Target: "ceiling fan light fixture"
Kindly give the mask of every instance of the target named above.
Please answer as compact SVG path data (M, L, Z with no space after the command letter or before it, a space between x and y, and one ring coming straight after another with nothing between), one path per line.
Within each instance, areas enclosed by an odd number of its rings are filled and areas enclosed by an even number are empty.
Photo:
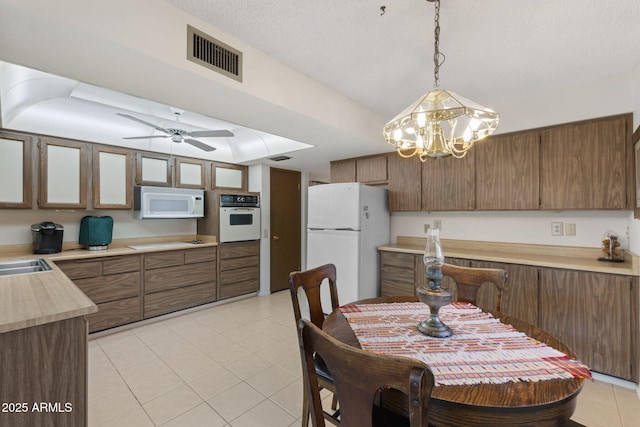
M439 68L442 62L442 56L439 50L439 37L440 31L439 18L440 0L426 0L435 3L434 89L423 95L384 126L383 135L386 142L394 146L401 157L411 157L417 154L423 163L428 158L436 158L451 155L457 158L463 158L475 142L494 133L499 123L499 114L488 108L467 99L451 91L439 89Z

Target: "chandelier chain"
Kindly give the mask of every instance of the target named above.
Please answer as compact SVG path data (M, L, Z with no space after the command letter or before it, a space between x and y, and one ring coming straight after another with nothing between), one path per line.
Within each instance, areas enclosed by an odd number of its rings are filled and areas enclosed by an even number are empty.
M439 76L440 58L439 45L440 27L439 18L440 4L440 0L435 0L435 15L434 22L435 20L434 39L435 39L434 44L434 87L437 88L439 87Z

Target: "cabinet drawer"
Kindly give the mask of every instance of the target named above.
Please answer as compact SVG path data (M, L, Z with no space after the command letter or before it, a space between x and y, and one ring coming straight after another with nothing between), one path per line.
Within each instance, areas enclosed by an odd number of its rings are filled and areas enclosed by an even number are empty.
M185 251L170 251L153 253L149 253L144 255L144 269L152 269L180 265L184 264Z
M219 299L224 299L247 294L253 292L257 292L259 288L259 281L256 277L256 279L242 281L230 284L222 285L219 288Z
M185 251L184 256L184 263L187 264L197 263L204 262L215 262L217 249L216 247L208 247L206 248L194 249Z
M220 261L220 269L222 273L229 270L233 270L246 267L252 267L259 266L259 256L250 256L252 257L235 258L225 259Z
M201 263L199 264L193 264L170 267L145 271L145 292L146 294L165 290L198 284L213 281L215 281L215 263Z
M102 261L102 274L105 275L139 271L141 268L141 255L133 255L131 256L121 256L104 258Z
M220 277L221 285L225 285L248 280L252 280L259 281L259 266L249 266L242 268L226 271L220 271Z
M74 282L93 302L97 304L140 295L141 290L140 285L141 272L137 272L115 274L97 277L81 279L76 279Z
M222 244L219 246L220 256L221 259L235 258L242 257L251 256L259 254L259 241L250 241L252 242L230 243Z
M381 255L380 262L382 267L388 266L392 266L405 269L412 270L414 269L414 265L415 255L411 254L397 253L393 252L381 251Z
M116 301L98 304L98 312L88 315L87 319L89 323L89 332L93 332L137 321L142 319L141 302L140 296Z
M82 278L96 277L101 275L101 261L97 259L84 259L82 260L60 261L54 263L72 280Z
M206 303L215 301L215 282L211 282L202 284L150 294L145 296L144 305L144 317L147 318L171 312Z

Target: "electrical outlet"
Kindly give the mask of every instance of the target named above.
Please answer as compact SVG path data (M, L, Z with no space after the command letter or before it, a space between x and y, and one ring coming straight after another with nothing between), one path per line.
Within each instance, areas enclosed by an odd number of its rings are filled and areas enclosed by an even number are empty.
M427 233L429 228L430 228L430 225L428 224L424 224L424 231L425 235Z
M551 222L551 235L554 236L563 236L563 223L561 222Z
M565 226L565 235L568 236L576 236L576 224L574 223L566 223Z
M441 220L434 220L434 228L437 229L442 230Z

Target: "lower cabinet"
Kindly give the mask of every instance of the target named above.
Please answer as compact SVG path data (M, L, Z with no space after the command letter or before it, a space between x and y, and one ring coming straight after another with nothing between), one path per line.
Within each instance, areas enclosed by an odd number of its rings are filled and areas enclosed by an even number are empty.
M477 268L502 268L509 274L502 297L501 312L542 328L570 347L577 356L595 371L636 382L638 378L638 324L639 278L632 276L601 273L453 258L446 258L446 263ZM416 287L424 285L426 281L422 255L387 251L380 251L381 296L414 295ZM478 296L478 306L491 310L495 295L490 286L482 286ZM455 301L456 295L455 284L445 277L442 286L451 289Z
M215 301L217 297L217 246L206 247L94 258L85 258L74 260L56 261L56 265L98 306L98 312L87 316L90 333L138 321L144 319Z
M83 259L64 261L57 261L56 265L98 306L98 312L88 315L89 331L93 332L137 321L142 319L141 290L142 286L141 275L141 265L142 255L130 255Z
M637 382L637 360L638 278L630 276L557 269L540 269L540 326L566 344L593 370Z
M219 245L219 273L218 298L223 299L258 291L260 284L260 276L259 241L247 241L249 242L224 243Z
M214 301L216 300L216 247L211 247L194 249L158 252L144 254L144 306L143 313L145 318L151 317Z

